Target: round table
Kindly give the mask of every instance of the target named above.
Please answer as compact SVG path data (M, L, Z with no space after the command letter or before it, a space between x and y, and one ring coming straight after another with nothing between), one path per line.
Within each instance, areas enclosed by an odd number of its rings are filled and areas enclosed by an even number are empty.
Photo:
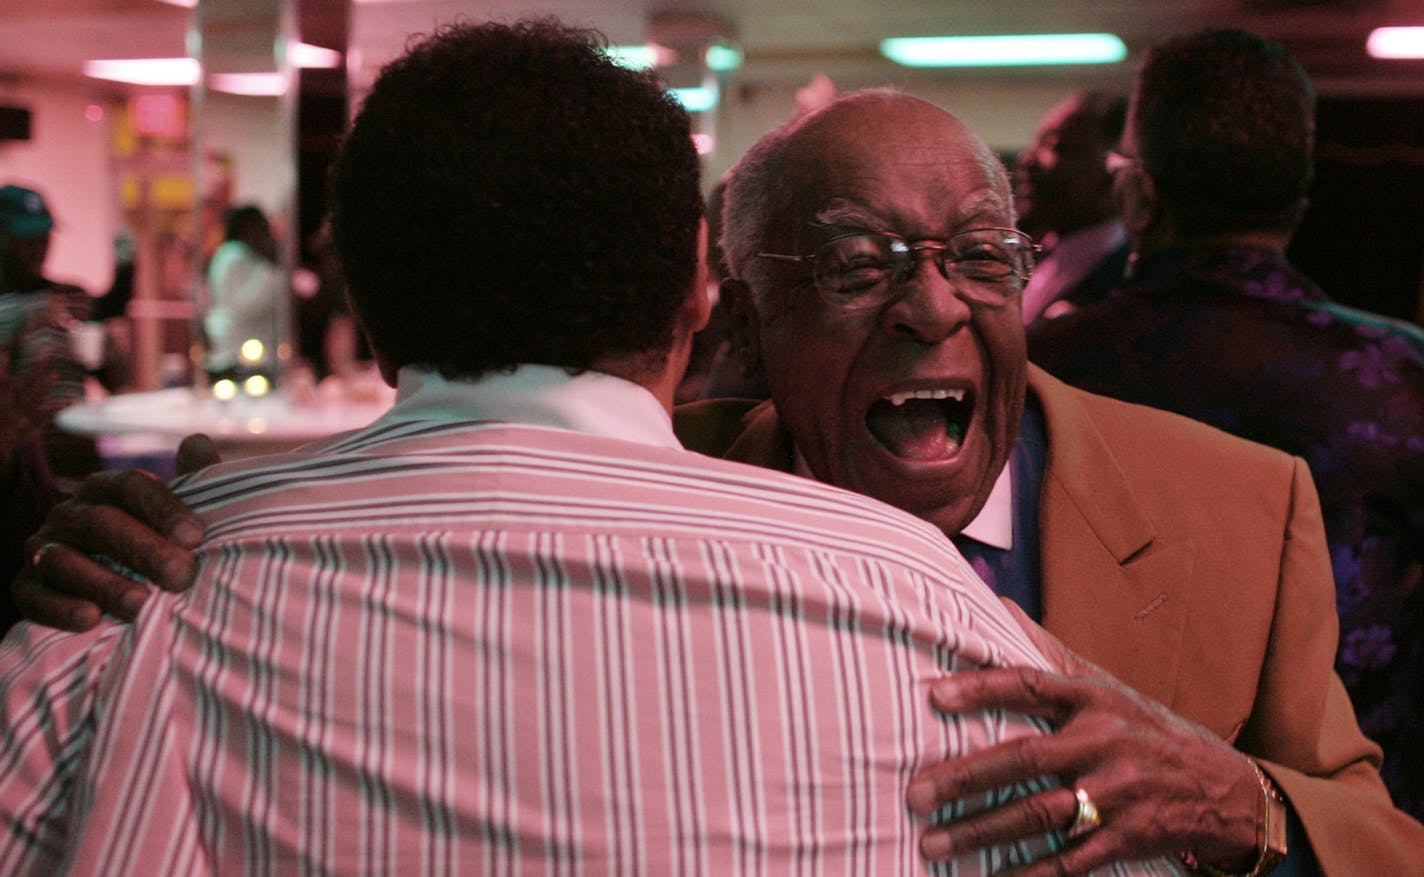
M224 402L207 392L186 387L147 392L119 394L97 401L76 404L61 411L55 421L65 431L96 437L107 467L122 468L133 463L132 457L171 456L184 436L201 432L215 441L225 459L283 451L330 434L365 427L390 408L395 392L369 392L360 402L313 395L298 404L281 390L256 397L242 395Z

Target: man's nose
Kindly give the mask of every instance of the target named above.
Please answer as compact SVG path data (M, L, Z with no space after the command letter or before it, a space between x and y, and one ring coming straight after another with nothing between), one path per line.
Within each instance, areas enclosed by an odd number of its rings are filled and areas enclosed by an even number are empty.
M884 324L887 330L898 335L903 335L925 344L938 343L953 334L970 321L973 313L969 303L960 293L955 284L940 268L937 254L932 251L917 254L914 272L902 282L896 298L884 311Z

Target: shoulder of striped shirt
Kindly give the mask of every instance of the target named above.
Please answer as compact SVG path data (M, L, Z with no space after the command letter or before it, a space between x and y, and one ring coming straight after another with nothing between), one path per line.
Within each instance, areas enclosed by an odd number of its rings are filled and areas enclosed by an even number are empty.
M391 477L393 494L410 508L443 491L454 492L452 477L462 470L499 468L519 473L519 479L505 479L500 489L516 491L522 501L545 505L551 521L563 511L556 489L567 484L583 506L597 505L599 495L609 495L635 513L646 506L657 524L694 534L727 538L781 541L810 548L856 554L907 570L929 582L946 583L981 607L984 622L1012 640L1011 652L1037 654L1002 605L945 536L931 524L870 497L798 476L684 451L547 428L486 422L406 424L338 437L293 452L218 465L180 482L179 494L199 509L227 515L224 504L246 505L244 516L279 498L286 487L327 483L335 496L350 502L348 480ZM641 491L652 490L645 502L588 486L601 483L634 485ZM501 514L472 500L471 512ZM461 511L455 504L443 503L445 514ZM539 490L532 485L542 479L557 479ZM403 512L400 501L380 509ZM596 521L603 519L590 513L579 522ZM380 490L361 496L370 501Z
M827 514L844 513L915 533L937 547L953 547L938 529L918 518L871 497L796 475L680 450L551 428L486 421L440 422L405 422L372 427L323 439L293 451L226 462L174 481L175 491L190 502L203 503L248 481L329 478L338 483L343 477L370 476L387 470L396 477L407 463L411 473L447 467L452 471L476 465L553 471L559 467L578 477L614 482L623 477L646 479L651 475L672 480L692 492L701 484L716 489L719 499L767 502ZM696 493L689 493L688 504L697 504Z

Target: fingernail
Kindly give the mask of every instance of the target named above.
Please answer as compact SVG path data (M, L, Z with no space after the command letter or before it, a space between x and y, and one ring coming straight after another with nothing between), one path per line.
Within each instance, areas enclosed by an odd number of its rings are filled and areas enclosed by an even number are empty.
M129 621L135 620L148 595L145 589L135 588L124 592L119 601L119 609L123 618Z
M949 858L953 851L953 846L949 837L942 833L926 833L922 838L921 845L922 854L927 858L938 860Z
M78 631L86 631L93 627L97 620L93 611L88 607L80 607L70 611L67 618L70 629Z
M182 590L190 584L196 575L197 564L195 559L190 556L181 562L174 561L167 564L164 571L164 579L161 585L166 591Z
M932 684L930 694L931 704L941 711L951 711L958 706L958 688L954 681L949 679L942 679Z
M906 793L906 800L913 811L922 814L926 814L933 811L934 805L934 785L928 781L914 781L909 784Z
M190 548L195 547L201 542L203 534L203 527L189 519L180 519L172 528L171 537L182 546Z

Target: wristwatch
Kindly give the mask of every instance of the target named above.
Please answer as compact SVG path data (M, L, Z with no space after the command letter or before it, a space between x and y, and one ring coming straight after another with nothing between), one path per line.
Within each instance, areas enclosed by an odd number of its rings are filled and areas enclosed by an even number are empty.
M1256 837L1259 853L1255 865L1247 872L1230 872L1199 861L1191 853L1182 854L1183 861L1196 872L1213 877L1266 877L1282 864L1287 854L1288 810L1285 800L1275 785L1254 760L1247 758L1254 771L1262 793L1256 828Z

